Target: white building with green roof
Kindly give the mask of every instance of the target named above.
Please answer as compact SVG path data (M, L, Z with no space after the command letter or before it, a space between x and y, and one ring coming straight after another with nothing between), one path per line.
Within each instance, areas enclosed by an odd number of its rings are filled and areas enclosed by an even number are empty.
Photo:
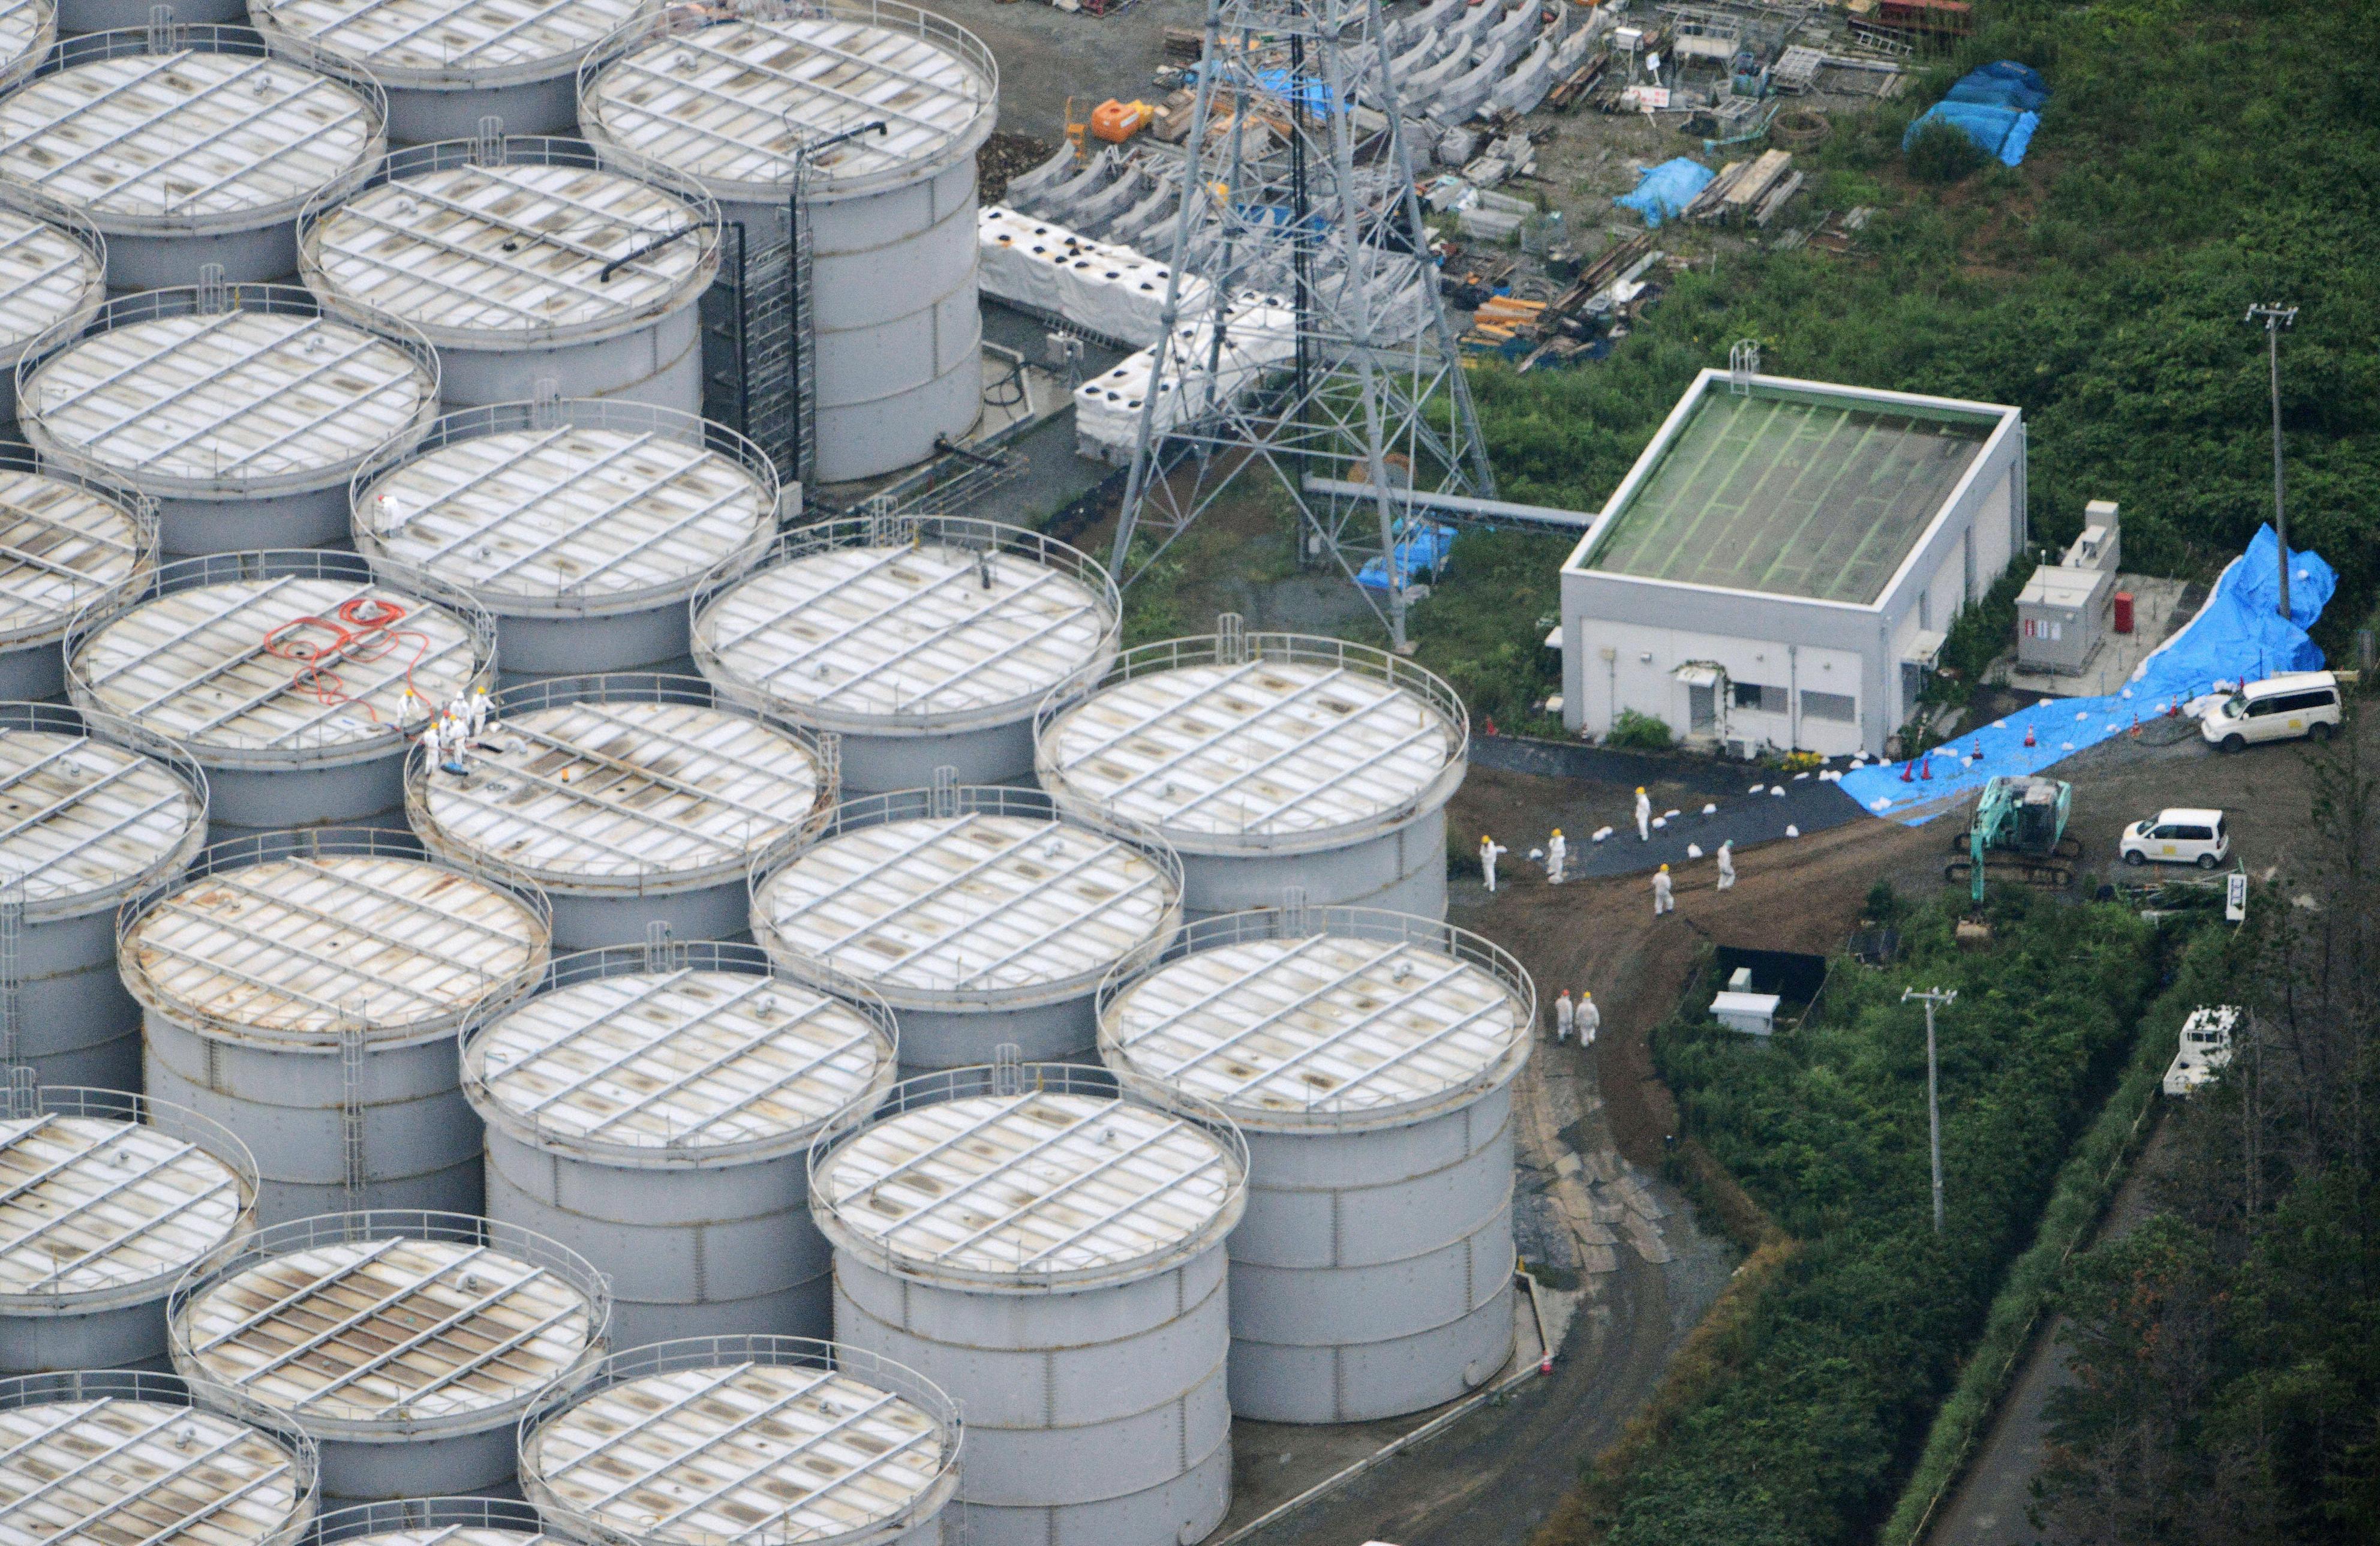
M1564 718L1572 729L1601 736L1626 710L1661 718L1682 741L1750 754L1763 748L1878 754L1912 710L1954 616L1982 596L2025 542L2025 432L2016 408L1706 369L1689 389L1562 566L1560 624Z

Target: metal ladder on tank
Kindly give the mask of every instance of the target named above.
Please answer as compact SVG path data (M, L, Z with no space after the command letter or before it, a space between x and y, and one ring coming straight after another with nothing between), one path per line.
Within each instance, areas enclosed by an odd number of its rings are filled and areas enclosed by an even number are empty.
M0 1066L8 1083L8 1116L28 1119L37 1114L39 1079L35 1069L23 1059L21 992L25 894L22 877L8 871L0 875Z

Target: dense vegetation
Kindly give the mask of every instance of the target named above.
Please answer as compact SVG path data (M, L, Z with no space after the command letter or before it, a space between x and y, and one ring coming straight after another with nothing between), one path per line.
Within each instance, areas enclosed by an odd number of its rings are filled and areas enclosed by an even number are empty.
M1904 100L1838 130L1818 152L1814 204L1880 211L1847 260L1810 250L1705 257L1610 359L1560 374L1481 369L1472 376L1503 493L1524 501L1593 509L1610 492L1696 369L1722 363L1733 339L1759 340L1767 371L2019 404L2029 420L2032 530L2043 544L2070 540L2088 498L2120 501L2128 567L2205 578L2270 513L2269 431L2263 336L2241 321L2250 302L2279 298L2303 308L2283 347L2292 538L2339 566L2343 589L2317 639L2336 653L2380 584L2380 357L2369 345L2380 291L2380 6L2320 0L1985 0L1985 26ZM1500 531L1463 537L1447 584L1415 619L1425 660L1468 674L1485 712L1513 719L1554 685L1539 648L1564 541ZM1963 69L2002 57L2042 68L2055 94L2023 167L1989 166L1948 188L1912 177L1899 146L1904 125Z
M1841 964L1830 978L1816 1021L1766 1046L1709 1024L1696 998L1654 1038L1658 1065L1679 1096L1684 1127L1802 1249L1783 1263L1730 1340L1730 1371L1670 1418L1659 1441L1589 1480L1589 1506L1570 1516L1571 1537L1629 1546L1777 1546L1866 1539L1889 1506L2010 1261L2027 1245L2054 1177L2129 1050L2153 979L2154 934L2125 908L2066 906L2014 891L1995 896L1996 943L1985 952L1961 952L1953 943L1954 907L1931 905L1905 922L1906 958L1883 972ZM1931 1223L1922 1012L1899 1001L1905 985L1960 990L1939 1022L1948 1229L1937 1236Z
M2225 996L2252 1011L2252 1030L2218 1089L2193 1099L2177 1117L2162 1213L2079 1260L2066 1293L2067 1345L2080 1382L2054 1402L2046 1511L2065 1540L2090 1545L2369 1542L2380 1539L2380 771L2358 756L2355 736L2325 772L2318 806L2320 873L2265 900L2231 948Z

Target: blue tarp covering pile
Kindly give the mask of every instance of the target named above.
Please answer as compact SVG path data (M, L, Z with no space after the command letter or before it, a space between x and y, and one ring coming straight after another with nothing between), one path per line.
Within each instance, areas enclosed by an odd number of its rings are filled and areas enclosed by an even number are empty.
M2289 622L2277 615L2277 539L2267 526L2224 572L2204 608L2181 631L2142 662L2125 688L2103 697L2051 699L1957 739L1926 761L1932 777L1903 782L1900 762L1845 773L1839 786L1873 813L1900 819L1913 807L1928 807L1912 824L1939 813L1940 803L1979 788L1992 775L2031 773L2226 685L2289 671L2320 669L2323 656L2306 635L2335 590L2336 573L2311 550L2291 553ZM2029 729L2035 744L2024 745Z
M1657 227L1681 213L1713 178L1715 173L1690 158L1675 158L1648 170L1633 192L1615 199L1615 203L1641 213L1648 227Z
M1927 123L1943 122L1961 129L1985 152L2013 167L2022 162L2039 122L2040 111L2050 96L2038 71L2014 61L2002 61L1973 71L1953 86L1946 97L1911 124L1902 140L1905 152Z
M1441 575L1457 533L1451 526L1438 525L1420 529L1400 540L1396 546L1402 581L1410 587L1416 572L1427 568L1434 578ZM1366 590L1384 592L1389 589L1388 571L1384 558L1375 556L1360 567L1356 582Z

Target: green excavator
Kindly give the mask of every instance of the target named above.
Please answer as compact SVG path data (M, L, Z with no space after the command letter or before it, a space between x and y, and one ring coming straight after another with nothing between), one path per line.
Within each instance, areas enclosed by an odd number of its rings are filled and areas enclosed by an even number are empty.
M2072 883L2082 842L2067 834L2072 794L2071 785L2038 775L2005 775L1991 777L1979 796L1969 828L1952 838L1953 850L1960 855L1945 867L1946 881L1970 881L1972 900L1979 907L1984 899L1987 854L2000 877L2034 885L2062 888Z

